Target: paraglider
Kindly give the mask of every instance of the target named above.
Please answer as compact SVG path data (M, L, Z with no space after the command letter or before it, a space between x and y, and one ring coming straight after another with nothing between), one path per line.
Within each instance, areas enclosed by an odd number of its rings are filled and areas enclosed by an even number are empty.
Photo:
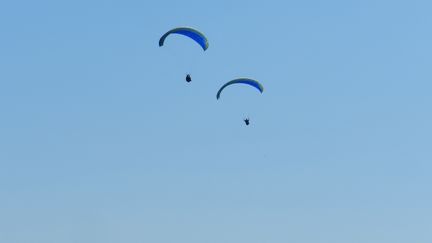
M199 31L195 29L188 27L179 27L171 30L167 32L160 38L159 42L159 46L163 46L166 38L170 35L173 34L178 34L186 36L190 38L200 45L204 51L208 48L209 44L207 38Z
M169 35L174 34L182 35L188 37L193 40L198 44L201 46L204 51L208 48L209 44L207 39L205 35L199 31L195 29L188 27L179 27L170 30L163 35L162 36L159 40L159 45L160 47L164 45L166 39ZM185 79L188 83L192 81L190 74L187 74Z
M186 77L186 82L188 82L188 83L192 81L190 74L187 74Z
M258 81L248 78L237 78L226 83L219 89L217 93L216 98L219 99L222 92L225 88L231 85L236 84L245 84L255 88L261 92L259 93L263 93L264 89L264 87ZM242 120L245 122L246 126L249 126L250 122L250 121L249 117L246 118Z
M263 94L264 88L258 81L248 78L239 78L230 81L226 83L219 89L217 93L216 98L219 99L222 91L228 86L235 84L244 84L249 85L257 89Z

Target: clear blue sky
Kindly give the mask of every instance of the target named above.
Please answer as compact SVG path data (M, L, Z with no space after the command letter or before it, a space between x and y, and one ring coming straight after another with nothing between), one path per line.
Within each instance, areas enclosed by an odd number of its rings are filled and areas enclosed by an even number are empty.
M89 1L1 1L0 9L0 243L115 243L119 242L148 243L288 243L432 243L432 31L431 1L364 0L360 1L213 1ZM180 36L170 37L163 48L158 47L158 37L171 28L184 25L196 27L208 36L210 47L205 53L193 42ZM255 90L239 86L230 88L218 102L215 93L221 84L239 75L259 79L267 90L261 95ZM241 119L249 115L253 124L247 128ZM194 81L188 84L183 80L189 71Z

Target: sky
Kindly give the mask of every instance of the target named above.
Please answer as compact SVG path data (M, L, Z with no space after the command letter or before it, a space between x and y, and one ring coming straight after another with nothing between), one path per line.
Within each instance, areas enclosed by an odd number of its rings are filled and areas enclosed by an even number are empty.
M190 243L242 242L255 243L380 243L432 243L432 95L432 14L432 2L426 0L298 1L138 1L126 0L25 1L0 1L0 242L11 243L113 243L117 242ZM203 32L209 38L209 48L205 52L190 39L178 35L168 37L163 47L157 46L160 35L177 26L191 26ZM263 95L248 86L230 86L217 101L214 95L222 84L236 77L250 77L258 80L266 87ZM246 127L242 119L249 116L252 124ZM194 81L186 83L184 79L188 72Z

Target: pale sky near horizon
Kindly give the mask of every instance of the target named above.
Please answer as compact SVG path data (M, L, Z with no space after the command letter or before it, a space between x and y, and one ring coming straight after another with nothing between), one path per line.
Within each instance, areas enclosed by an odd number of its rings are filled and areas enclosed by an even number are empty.
M289 243L432 243L432 31L432 1L369 1L213 1L77 1L2 1L0 7L0 242L9 243L139 243ZM196 43L183 36L170 36L163 47L157 46L160 35L177 26L192 26L203 32L209 38L209 49L204 52ZM240 85L226 90L219 101L215 97L217 89L225 82L240 76L255 78L265 86L265 93ZM186 73L191 73L193 81L189 84L184 81ZM251 117L251 125L246 127L241 119Z

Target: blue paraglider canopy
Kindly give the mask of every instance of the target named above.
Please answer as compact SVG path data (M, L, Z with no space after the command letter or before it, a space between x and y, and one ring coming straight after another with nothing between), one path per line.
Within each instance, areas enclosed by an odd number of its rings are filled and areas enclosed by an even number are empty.
M257 81L249 78L237 78L239 79L235 79L228 82L221 87L217 93L217 99L221 98L220 97L221 92L228 86L232 85L233 84L244 84L249 85L257 89L262 93L264 91L264 87Z
M175 28L169 31L162 36L159 41L159 46L163 46L166 38L171 34L178 34L186 36L192 39L202 47L204 51L208 48L209 44L207 38L200 32L199 31L189 27L178 27L180 28Z

